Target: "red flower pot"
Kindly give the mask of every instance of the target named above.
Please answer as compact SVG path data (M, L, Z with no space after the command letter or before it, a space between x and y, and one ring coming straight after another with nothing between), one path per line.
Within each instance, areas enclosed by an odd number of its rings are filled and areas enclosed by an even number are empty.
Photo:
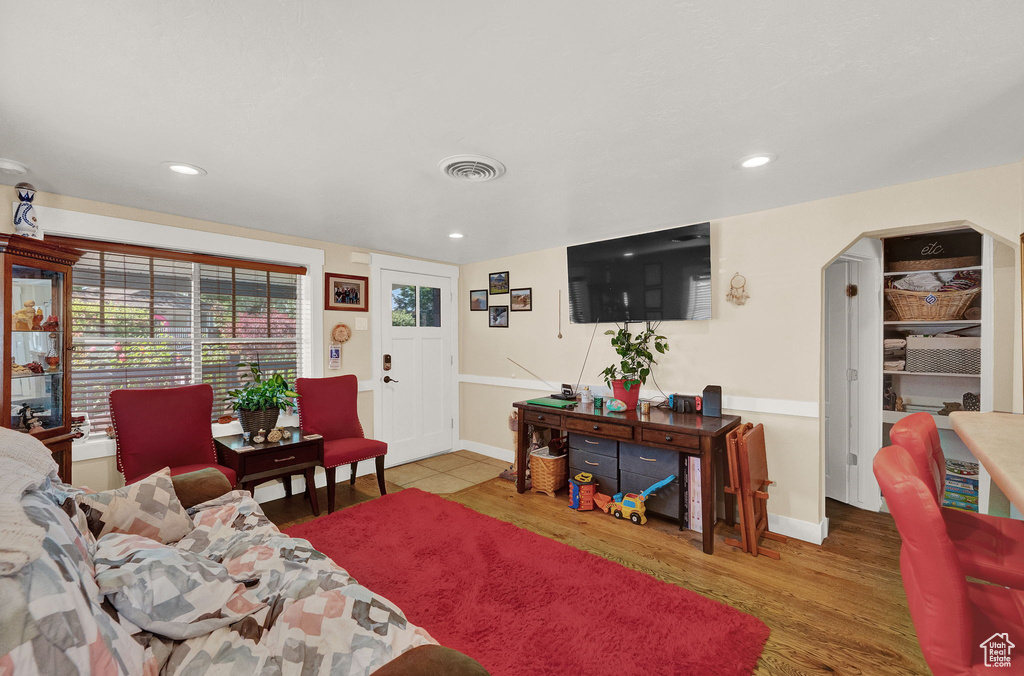
M629 381L631 387L627 390L625 386L626 382L624 379L617 379L612 381L612 386L614 397L624 402L627 411L637 408L640 392L640 381L634 380Z

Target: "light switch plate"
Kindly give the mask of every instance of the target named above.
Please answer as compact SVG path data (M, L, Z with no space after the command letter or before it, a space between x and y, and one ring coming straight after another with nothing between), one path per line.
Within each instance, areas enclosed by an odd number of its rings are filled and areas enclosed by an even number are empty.
M364 317L360 318L357 318L355 324L356 324L355 329L362 331L368 330L368 319Z

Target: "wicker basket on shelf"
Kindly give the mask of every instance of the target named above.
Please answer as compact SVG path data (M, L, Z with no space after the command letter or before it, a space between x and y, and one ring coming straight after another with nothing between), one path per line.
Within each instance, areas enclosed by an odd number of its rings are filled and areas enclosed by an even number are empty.
M890 261L889 266L889 272L916 272L938 270L946 270L967 267L977 266L981 264L980 258L976 256L963 256L957 257L923 259L899 261Z
M930 321L959 320L981 290L980 287L962 291L911 291L899 289L884 289L887 299L902 321L926 320Z
M531 453L530 458L530 465L533 490L555 497L558 490L566 486L568 477L568 454L555 457L548 456L548 449L543 448Z

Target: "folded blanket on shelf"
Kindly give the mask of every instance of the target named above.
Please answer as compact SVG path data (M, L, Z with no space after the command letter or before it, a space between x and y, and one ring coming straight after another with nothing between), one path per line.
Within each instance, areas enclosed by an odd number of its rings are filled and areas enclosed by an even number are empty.
M905 371L906 360L893 360L891 361L883 361L883 367L885 371Z
M906 339L902 338L895 338L891 339L885 339L883 342L883 346L885 350L892 350L901 349L906 347Z

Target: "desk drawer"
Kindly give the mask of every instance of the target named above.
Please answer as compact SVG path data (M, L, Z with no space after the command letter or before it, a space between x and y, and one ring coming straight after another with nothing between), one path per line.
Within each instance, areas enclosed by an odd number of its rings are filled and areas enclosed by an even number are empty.
M569 433L569 446L575 448L606 456L617 457L618 447L618 442L613 439L607 439L587 436L581 434Z
M296 448L284 448L247 457L244 462L244 475L251 475L279 469L284 470L289 467L318 461L317 445L310 445Z
M650 429L642 429L641 439L645 442L670 445L682 448L693 449L700 449L699 436L672 432L666 432Z
M566 427L570 430L592 434L596 436L609 437L619 439L633 439L632 427L626 425L602 422L592 422L587 420L570 417L567 421Z
M679 476L679 452L629 443L621 443L619 450L619 463L622 471L653 478L659 480L673 474Z
M609 477L618 476L618 462L616 457L598 454L575 448L569 447L569 455L570 477L581 471Z
M525 410L524 415L526 423L535 423L552 427L561 427L562 423L562 416L554 413L540 412Z
M679 511L681 495L681 484L678 476L671 484L659 489L647 498L645 504L647 511L655 513L675 519L679 519ZM657 481L652 478L624 471L621 473L620 490L624 493L641 493Z

